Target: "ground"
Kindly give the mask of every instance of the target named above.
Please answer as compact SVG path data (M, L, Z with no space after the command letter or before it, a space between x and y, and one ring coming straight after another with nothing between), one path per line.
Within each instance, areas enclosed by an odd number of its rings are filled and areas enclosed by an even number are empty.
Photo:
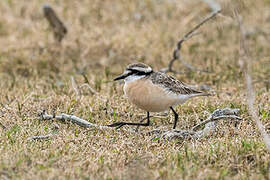
M182 57L196 68L209 70L208 73L191 71L177 61L173 68L183 74L170 74L191 85L207 85L214 90L215 96L196 98L176 107L180 120L177 129L188 129L206 119L209 114L218 108L240 108L241 123L237 123L233 120L220 121L216 132L210 136L197 140L193 139L163 142L139 133L133 133L123 130L132 128L126 127L119 131L109 130L85 129L74 124L51 120L40 120L37 114L44 110L51 114L62 112L75 115L97 124L104 125L119 121L139 121L146 113L131 105L123 95L122 84L111 80L124 70L125 66L133 62L143 62L150 65L156 70L166 67L172 57L172 53L179 39L212 11L204 1L144 0L114 0L49 1L38 0L21 1L1 0L0 5L0 114L1 132L0 147L0 179L155 179L270 179L270 156L255 123L248 112L245 80L239 59L240 41L240 30L234 14L235 8L241 16L246 35L246 43L248 47L248 58L252 64L252 77L256 97L255 106L258 110L260 119L268 131L270 127L269 79L270 75L270 46L269 42L270 28L270 0L257 1L249 0L218 0L222 9L222 13L202 26L196 36L184 43L181 52ZM47 2L53 7L68 29L67 35L60 44L55 41L50 27L43 15L42 7ZM150 127L141 127L140 131L162 128L172 129L173 116L170 112L169 116L152 118ZM28 140L30 136L54 134L54 136L46 140ZM93 94L86 86L79 87L86 82L97 92Z

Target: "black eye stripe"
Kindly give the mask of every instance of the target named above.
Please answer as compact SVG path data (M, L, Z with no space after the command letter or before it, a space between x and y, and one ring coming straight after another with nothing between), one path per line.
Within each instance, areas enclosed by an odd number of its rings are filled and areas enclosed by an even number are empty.
M129 71L133 72L137 72L137 70L131 69L126 69Z

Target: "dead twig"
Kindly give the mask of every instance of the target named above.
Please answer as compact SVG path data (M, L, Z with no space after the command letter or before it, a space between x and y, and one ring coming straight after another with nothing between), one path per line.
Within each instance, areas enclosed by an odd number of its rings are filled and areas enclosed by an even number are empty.
M88 78L84 72L80 74L83 76L85 83L80 86L80 88L84 87L85 86L89 89L92 94L97 94L97 92L90 86L90 82L89 82Z
M239 109L234 109L226 108L224 109L218 109L213 112L207 119L198 125L194 126L191 130L158 130L156 129L151 131L143 132L139 132L142 134L153 135L153 134L164 139L170 140L175 139L184 139L189 137L194 138L199 138L207 136L212 132L215 130L215 125L214 121L217 121L226 118L241 120L242 119L236 115L239 113ZM63 114L57 115L51 115L47 114L45 110L43 112L39 114L39 117L43 120L49 120L54 119L62 121L69 121L82 127L88 128L93 127L99 129L115 129L107 126L103 126L91 123L85 120L75 116L62 113ZM204 129L203 129L199 131L195 131L195 130L202 126L205 125ZM137 133L137 131L128 130L124 130L133 133Z
M96 94L97 92L87 83L85 83L81 85L80 84L79 88L87 87L92 94Z
M33 136L28 138L27 140L44 140L48 139L53 136L53 134L49 134L47 135Z
M43 112L39 114L39 117L43 120L49 120L54 119L62 121L69 121L82 127L87 127L85 128L94 127L99 129L103 129L110 128L106 126L102 126L91 123L85 120L73 115L70 115L63 113L59 115L51 115L47 114L45 110Z
M75 92L77 97L80 97L81 93L80 92L78 89L77 82L76 84L75 80L73 76L71 76L71 81L72 87Z
M43 8L44 15L45 17L48 21L53 30L54 34L54 37L56 41L61 42L64 37L67 33L68 32L66 27L65 26L56 14L54 10L48 5L44 5Z
M250 114L252 119L256 122L258 129L262 136L267 149L270 151L270 138L265 129L258 115L258 113L255 107L254 106L255 98L255 94L253 89L251 73L251 62L248 51L248 48L246 44L246 35L244 27L243 27L241 18L236 10L235 11L235 16L239 26L240 30L240 56L239 61L242 62L242 67L244 71L246 84L247 92L247 101L248 105L249 113Z
M239 113L240 109L234 109L226 108L224 109L218 109L213 112L206 120L195 126L192 129L190 129L194 131L208 123L211 122L218 121L216 120L227 118L233 119L242 120L239 116L236 115Z
M83 94L82 92L82 88L85 87L87 87L91 94L97 94L97 92L88 84L90 83L85 83L81 85L80 84L79 88L73 76L71 76L71 81L72 87L75 92L76 96L79 97Z
M161 130L153 130L146 133L149 134L154 134L157 136L155 137L160 137L164 140L180 139L182 140L188 138L198 138L205 137L210 135L210 133L214 131L216 127L215 125L215 121L216 121L227 118L228 119L232 119L241 120L241 118L236 114L238 114L240 110L238 109L234 109L227 108L223 109L218 109L213 112L206 120L199 124L195 126L189 130L173 130L169 131ZM202 126L206 125L203 129L199 131L194 131Z
M88 78L84 72L80 74L83 76L83 77L86 84L90 84L89 80L88 79Z
M170 72L177 73L180 73L178 72L177 72L172 69L173 65L176 60L180 60L181 63L186 67L191 70L195 71L204 72L209 72L205 70L201 70L196 68L184 61L180 54L181 46L182 48L182 43L186 41L192 37L197 33L194 32L198 29L205 23L216 16L218 14L222 11L219 10L212 13L198 24L194 27L187 33L185 34L183 38L178 41L176 49L173 52L173 57L171 61L169 63L168 68L164 68L159 71L166 73Z

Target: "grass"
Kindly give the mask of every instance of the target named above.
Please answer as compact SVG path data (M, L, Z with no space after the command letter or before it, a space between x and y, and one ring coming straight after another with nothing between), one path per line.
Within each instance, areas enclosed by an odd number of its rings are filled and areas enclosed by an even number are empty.
M161 69L167 65L178 40L205 16L210 13L209 7L201 1L158 1L152 0L138 1L100 1L96 0L66 1L49 1L52 6L68 28L68 34L59 47L54 41L53 35L42 13L42 6L47 1L19 1L1 0L0 5L0 121L6 128L0 127L0 178L13 179L188 179L269 179L270 156L255 125L247 111L245 81L239 65L239 29L232 12L233 7L238 7L243 20L243 24L248 34L247 39L251 58L256 102L261 120L269 133L270 106L269 99L270 55L269 35L270 17L270 0L254 1L239 1L219 0L223 10L223 15L211 20L200 29L201 34L184 43L181 53L185 60L200 69L208 69L212 73L187 72L186 68L177 61L173 69L187 73L174 75L179 79L189 84L207 84L217 92L216 96L208 98L198 98L176 108L181 120L177 129L188 129L207 117L207 113L223 107L240 108L243 121L235 127L234 121L218 122L218 130L210 137L197 140L173 141L162 144L157 139L151 140L151 136L145 136L124 131L104 131L96 130L88 131L75 125L56 121L40 121L36 115L45 108L50 113L69 113L83 118L91 122L103 125L119 121L138 121L145 113L130 104L123 94L122 85L111 80L121 72L127 64L137 61L147 63L155 69ZM161 127L172 128L172 118L171 114L165 118L152 118L151 127L143 129L148 130ZM79 98L72 87L71 75L79 86L86 82L83 73L89 82L89 85L99 93L93 95L87 88L83 88ZM39 141L27 141L28 136L45 135L51 133L56 135L51 139Z

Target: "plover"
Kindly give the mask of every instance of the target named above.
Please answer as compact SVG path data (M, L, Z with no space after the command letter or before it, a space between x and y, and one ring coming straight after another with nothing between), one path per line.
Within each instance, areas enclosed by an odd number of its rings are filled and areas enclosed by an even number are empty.
M125 125L148 126L150 125L150 112L162 112L171 109L174 114L174 122L173 129L175 129L177 124L178 119L178 115L173 107L179 104L185 103L188 99L199 96L209 96L210 94L199 91L192 88L182 82L171 76L161 72L156 72L149 66L145 64L141 63L135 63L127 66L123 74L119 76L114 79L115 81L119 80L124 79L125 83L123 88L126 95L131 102L141 109L147 111L147 123L120 122L116 122L107 126L120 128Z

